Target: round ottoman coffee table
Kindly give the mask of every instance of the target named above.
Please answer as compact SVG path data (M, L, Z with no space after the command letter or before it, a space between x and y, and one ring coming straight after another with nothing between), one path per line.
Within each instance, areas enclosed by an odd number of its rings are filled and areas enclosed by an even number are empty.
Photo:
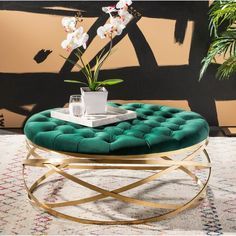
M50 117L50 109L31 116L25 124L26 145L29 151L27 156L23 163L23 172L25 185L30 201L38 207L55 216L82 223L95 224L135 224L158 221L177 214L187 208L195 206L204 196L211 172L210 160L205 148L208 142L209 126L202 116L193 112L171 107L148 104L132 103L120 105L112 102L110 105L136 111L137 115L136 119L121 122L96 128L90 128L57 119ZM78 206L85 203L102 200L106 198L112 198L122 202L141 206L162 209L166 212L145 219L117 220L106 220L88 219L63 213L59 209L71 206ZM196 194L185 202L180 204L166 202L149 201L132 197L126 196L125 192L159 179L173 173L175 171L181 171L191 178L198 189ZM149 171L150 175L118 188L111 190L99 187L83 180L68 172L72 169L92 169L94 176L97 169L117 169L143 171ZM55 174L59 176L96 192L93 196L77 199L58 202L48 202L38 198L36 192L40 186L48 183L44 180ZM37 168L45 167L47 171L28 186L25 176L26 167ZM203 180L195 173L202 170L207 171L207 177ZM206 161L199 157L203 153ZM60 157L54 158L54 154ZM176 158L177 154L182 158ZM173 190L172 196L176 195Z

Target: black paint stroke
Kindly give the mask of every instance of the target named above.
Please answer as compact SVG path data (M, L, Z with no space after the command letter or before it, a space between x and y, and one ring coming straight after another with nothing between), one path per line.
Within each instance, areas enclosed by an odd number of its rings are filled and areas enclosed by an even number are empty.
M236 99L236 80L219 81L215 79L215 73L218 65L211 65L200 84L198 81L198 77L201 65L200 62L206 53L209 44L208 19L208 2L201 1L195 2L191 1L187 2L135 2L135 8L142 13L142 17L148 17L171 20L175 20L175 30L172 35L176 43L182 44L184 41L188 22L193 20L194 28L189 56L189 65L159 66L149 45L137 24L138 19L129 25L122 36L115 38L114 44L118 44L123 37L128 35L134 47L139 62L139 66L127 67L118 69L102 70L100 74L100 79L106 79L119 76L125 80L123 83L109 88L109 99L182 100L187 100L191 109L203 115L209 121L210 125L218 125L217 115L215 101L220 100L226 101ZM59 73L0 73L0 109L4 108L16 113L26 115L27 117L39 111L55 107L62 107L67 101L70 94L79 93L79 86L63 82L64 79L72 79L83 76L78 72L71 72L72 66L66 62ZM83 10L86 17L99 17L89 31L90 37L90 43L96 34L97 25L101 25L107 20L101 10L101 6L111 4L108 2L91 2L81 1L79 2L23 2L2 2L0 8L6 10L15 10L45 14L60 15L74 15L75 11L73 9ZM24 105L30 104L36 104L32 111L21 109ZM45 9L45 7L56 7L66 7L72 10L59 10Z

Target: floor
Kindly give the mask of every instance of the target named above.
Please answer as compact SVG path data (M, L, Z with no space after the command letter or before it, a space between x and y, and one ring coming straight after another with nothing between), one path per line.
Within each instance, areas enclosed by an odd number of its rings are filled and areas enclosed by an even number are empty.
M0 142L1 155L0 162L0 235L13 235L17 234L24 235L180 235L231 235L236 235L236 204L235 199L236 189L235 185L236 175L235 169L236 163L236 137L211 137L207 149L212 161L212 173L205 197L198 206L187 210L175 216L163 221L137 225L87 225L56 218L31 205L27 197L22 175L22 161L27 155L24 135L1 135ZM176 171L160 176L161 177L131 190L124 192L124 196L133 197L152 202L183 203L192 198L198 189L195 183L181 171ZM88 219L112 220L146 218L163 213L164 209L158 209L121 202L111 198L107 198L74 207L58 208L61 212ZM138 181L142 178L155 174L154 170L142 171L115 169L99 170L89 170L67 169L67 172L84 181L108 190L120 188L128 184ZM84 198L96 195L91 189L79 185L65 179L58 174L54 174L40 186L35 195L43 201L53 203ZM28 186L49 170L42 168L27 167L25 176ZM204 169L200 169L195 172L200 179L205 182L209 173ZM44 153L45 158L51 157L51 153ZM219 135L217 128L213 134ZM14 134L13 130L4 130ZM196 160L201 161L200 155Z

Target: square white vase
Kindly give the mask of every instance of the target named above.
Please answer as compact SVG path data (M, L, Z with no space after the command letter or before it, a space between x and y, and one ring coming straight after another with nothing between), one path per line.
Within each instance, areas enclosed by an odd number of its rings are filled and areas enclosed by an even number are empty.
M84 106L85 112L86 115L99 114L103 114L107 112L107 103L108 91L103 87L102 87L97 91L92 91L87 87L81 87L81 93L82 101Z

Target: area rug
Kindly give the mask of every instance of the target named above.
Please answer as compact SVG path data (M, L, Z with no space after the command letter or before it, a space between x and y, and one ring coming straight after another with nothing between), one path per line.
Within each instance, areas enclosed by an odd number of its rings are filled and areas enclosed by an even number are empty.
M21 163L26 154L24 139L24 135L0 135L0 234L5 235L12 235L16 234L27 235L219 235L223 234L230 235L236 235L236 138L231 138L221 137L211 138L207 150L211 158L213 166L212 174L205 199L203 199L198 207L187 210L172 218L159 222L136 225L87 225L56 218L32 206L29 202L23 184ZM141 208L134 205L129 205L109 199L107 199L76 207L76 209L67 209L76 215L85 218L102 219L106 220L113 219L144 217L149 217L156 213L157 209L149 208ZM160 180L154 181L150 184L134 190L126 194L130 196L138 196L142 199L151 200L155 199L156 195L161 196L163 200L171 202L173 199L182 202L183 196L187 198L196 191L196 187L191 187L191 181L187 181L181 174L173 173L173 175ZM95 183L105 188L115 188L137 180L153 171L111 170L85 170L77 171L79 176L87 181L91 183ZM36 194L46 201L53 202L60 200L83 197L93 195L92 191L74 185L74 184L64 180L60 176L55 176L43 187ZM28 182L32 178L41 174L43 170L41 168L28 171ZM169 180L168 178L174 179L174 182ZM204 178L204 171L201 178Z

